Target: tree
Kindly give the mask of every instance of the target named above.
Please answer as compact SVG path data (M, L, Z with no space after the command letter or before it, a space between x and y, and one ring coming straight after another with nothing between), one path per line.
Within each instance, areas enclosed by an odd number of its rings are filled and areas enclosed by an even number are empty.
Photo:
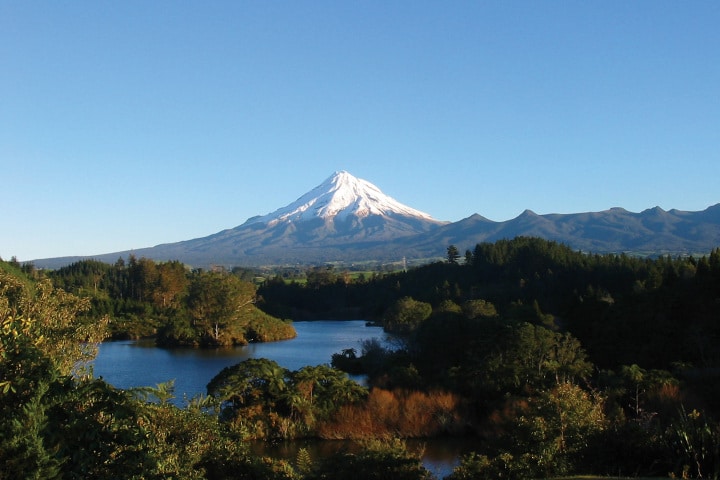
M592 436L605 428L606 422L603 411L603 399L597 395L593 396L574 384L565 382L559 384L552 389L541 393L538 397L530 399L529 411L517 419L517 433L513 434L513 439L519 450L534 453L538 469L544 470L545 475L550 476L567 473L572 470L574 458L582 453Z
M630 401L623 405L623 407L628 407L636 419L651 418L656 413L645 411L645 401L649 392L656 391L665 386L677 385L678 381L667 371L654 369L648 370L642 368L636 364L621 366L619 376L615 376L613 372L603 372L601 380L609 386L615 387L615 393L621 395L626 394Z
M291 425L286 399L288 395L288 380L289 372L274 361L266 359L249 359L235 365L225 368L207 384L208 395L212 396L221 407L220 418L245 437L259 439L272 437L277 438L288 438Z
M224 368L208 383L207 388L208 395L212 396L224 404L225 416L234 417L239 408L257 405L270 409L274 408L287 388L286 382L289 372L273 360L265 359L249 359L232 366Z
M432 306L428 303L417 301L410 297L403 297L387 310L384 316L384 327L389 331L397 333L408 333L414 330L420 323L429 318L432 313Z
M156 463L144 449L146 434L132 400L128 395L86 375L81 366L95 355L92 345L104 337L103 324L96 324L79 315L88 309L89 301L53 288L47 280L34 284L0 270L0 441L0 463L7 478L126 478L144 473L151 479Z
M2 344L0 344L0 359L4 365L9 366L9 362L29 361L34 354L52 363L53 367L62 375L69 375L94 357L96 351L95 344L105 338L108 319L104 318L97 322L78 316L90 308L89 298L81 298L54 288L47 279L34 286L0 270L0 327L2 331ZM12 378L0 378L0 389L13 389ZM9 369L5 375L14 374L15 370ZM27 355L18 357L21 353Z
M158 280L158 275L157 266L153 260L145 258L136 259L132 254L129 260L128 272L130 287L130 293L133 299L144 301L152 301L154 291Z
M478 299L466 301L462 306L462 310L464 314L468 319L483 318L490 318L498 316L495 306L486 300Z
M484 369L489 383L500 381L502 386L517 388L528 387L538 389L586 378L592 372L592 364L587 360L587 356L579 341L567 333L558 333L541 326L524 323L514 330L507 344L490 357Z
M347 377L343 371L323 365L307 366L291 374L292 389L299 393L304 402L312 408L313 416L326 417L342 405L359 401L368 394L366 389Z
M332 266L328 266L326 267L313 267L306 272L306 283L307 287L316 290L324 286L330 285L336 282L337 277Z
M101 380L88 378L77 382L67 377L51 386L46 398L48 404L46 432L44 438L47 445L52 448L58 458L63 459L62 468L63 478L158 478L160 463L148 430L144 409L129 392L116 389Z
M602 398L588 393L572 383L561 383L528 399L511 399L504 409L505 415L500 417L497 426L504 432L497 443L499 447L494 455L487 456L474 454L463 458L460 465L448 479L453 480L509 478L507 479L549 478L572 473L580 462L592 439L606 427Z
M157 269L157 279L155 287L152 294L154 303L163 308L179 306L179 301L186 290L188 285L188 281L184 265L177 261L158 264Z
M472 260L473 256L471 251L468 248L465 252L465 264L469 266L472 264Z
M255 286L248 282L244 282L234 275L211 272L197 274L191 281L188 302L193 324L200 332L201 336L211 343L218 345L229 345L235 343L245 343L244 331L238 323L244 308L249 308L255 301Z
M460 254L458 249L455 245L451 245L447 247L447 259L448 263L453 264L458 264L458 261L461 255Z

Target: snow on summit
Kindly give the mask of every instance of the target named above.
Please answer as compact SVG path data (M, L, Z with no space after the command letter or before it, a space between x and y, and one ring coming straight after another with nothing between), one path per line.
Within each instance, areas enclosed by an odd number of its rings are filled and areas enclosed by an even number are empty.
M341 219L349 215L360 217L365 217L369 215L398 215L421 218L426 220L435 221L430 215L407 206L386 195L377 187L368 181L357 178L345 171L337 171L322 183L292 203L267 215L250 219L245 223L266 223L270 224L285 221L303 221L319 218L324 219L337 218Z

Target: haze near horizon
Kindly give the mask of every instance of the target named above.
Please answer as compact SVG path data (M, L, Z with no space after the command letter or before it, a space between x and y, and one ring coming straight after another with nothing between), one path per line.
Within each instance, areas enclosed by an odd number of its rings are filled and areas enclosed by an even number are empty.
M439 220L454 221L477 213L495 221L512 219L528 208L539 214L599 211L618 206L635 212L654 207L698 211L720 202L715 180L720 172L720 30L720 4L704 0L687 4L659 1L584 3L516 2L478 3L295 2L286 5L246 2L185 3L128 1L121 4L17 2L0 4L0 164L6 180L0 194L6 221L0 232L0 257L27 260L128 250L210 235L288 204L339 169L377 185L384 193Z

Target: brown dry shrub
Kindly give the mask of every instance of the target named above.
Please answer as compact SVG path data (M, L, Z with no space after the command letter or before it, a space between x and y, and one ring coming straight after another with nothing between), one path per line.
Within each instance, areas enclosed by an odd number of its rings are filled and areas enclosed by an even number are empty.
M647 398L647 404L645 410L657 414L663 418L670 418L675 416L682 406L686 404L686 396L677 384L665 384L657 388L648 391Z
M446 433L458 433L462 428L462 416L460 410L462 403L458 397L451 393L439 391L426 393L417 391L399 390L392 391L376 388L371 391L365 403L341 407L331 419L318 425L318 434L321 438L350 439L398 437L406 438L425 437Z

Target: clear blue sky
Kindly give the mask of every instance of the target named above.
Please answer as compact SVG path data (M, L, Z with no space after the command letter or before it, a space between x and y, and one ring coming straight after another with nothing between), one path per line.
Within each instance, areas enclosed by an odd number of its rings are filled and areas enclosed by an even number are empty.
M477 212L495 221L509 220L528 208L540 214L597 211L619 206L635 212L656 206L699 211L720 201L720 1L707 1L337 1L22 1L4 0L0 2L0 208L0 257L7 260L106 253L207 236L288 204L340 169L380 186L385 193L440 220L456 221Z

